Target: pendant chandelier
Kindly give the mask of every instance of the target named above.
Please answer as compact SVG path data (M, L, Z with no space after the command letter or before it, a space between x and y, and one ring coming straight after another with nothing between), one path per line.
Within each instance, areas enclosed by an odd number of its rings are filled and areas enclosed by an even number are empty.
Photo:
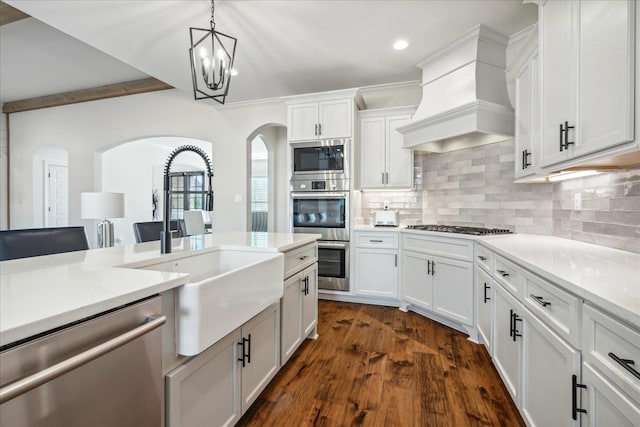
M214 0L211 0L211 12L210 29L206 29L190 27L191 45L189 51L195 100L206 99L212 99L224 105L233 72L233 66L237 39L215 30L214 12L215 12Z

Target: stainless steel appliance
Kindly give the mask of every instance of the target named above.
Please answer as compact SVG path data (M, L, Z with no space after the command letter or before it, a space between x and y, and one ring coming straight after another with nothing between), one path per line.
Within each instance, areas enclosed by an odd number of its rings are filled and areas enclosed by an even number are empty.
M318 289L349 291L349 181L337 179L312 179L302 180L291 179L292 231L296 233L314 233L322 235L318 249Z
M17 344L5 346L0 351L0 425L5 426L159 426L162 422L162 340L160 326L166 322L165 316L156 315L161 311L160 298L156 296L51 332Z
M316 179L321 180L326 179L341 180L348 179L349 163L350 162L349 149L350 139L333 139L331 140L323 140L304 143L297 143L291 144L292 150L292 180L309 180Z
M408 229L439 232L455 233L471 235L481 235L504 234L512 233L512 231L505 229L463 226L443 225L430 224L428 225L410 225L406 227Z

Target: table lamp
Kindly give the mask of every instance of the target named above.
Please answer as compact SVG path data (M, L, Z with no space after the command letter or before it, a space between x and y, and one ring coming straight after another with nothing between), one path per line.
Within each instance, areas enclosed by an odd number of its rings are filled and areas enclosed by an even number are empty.
M108 218L122 218L125 216L124 197L124 193L85 192L81 193L81 218L86 219L99 219L103 220L97 226L98 248L109 247L114 246L114 231L113 224Z

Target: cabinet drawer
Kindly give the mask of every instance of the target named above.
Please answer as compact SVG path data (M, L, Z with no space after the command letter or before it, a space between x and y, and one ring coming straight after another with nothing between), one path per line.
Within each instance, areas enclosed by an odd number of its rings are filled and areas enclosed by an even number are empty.
M474 254L474 242L463 238L450 238L435 236L427 236L410 233L403 233L402 238L402 249L417 252L426 252L430 254L458 259L472 262Z
M312 264L317 261L317 243L313 243L293 250L289 252L285 253L284 266L285 272L284 277L287 278L304 268Z
M374 233L356 233L356 246L364 248L373 248L398 249L398 234L396 233L372 234Z
M585 304L583 308L583 360L590 363L601 371L629 396L640 405L640 331L624 324L595 308Z
M512 294L517 297L521 297L523 289L523 273L521 268L509 261L498 255L494 255L494 268L492 274L496 281L505 287Z
M524 279L525 284L524 291L524 298L525 306L531 310L541 320L545 323L560 336L576 348L580 348L580 322L581 300L554 285L526 272Z
M488 249L478 244L476 247L476 256L475 260L478 266L480 266L482 269L491 274L493 271L493 253Z

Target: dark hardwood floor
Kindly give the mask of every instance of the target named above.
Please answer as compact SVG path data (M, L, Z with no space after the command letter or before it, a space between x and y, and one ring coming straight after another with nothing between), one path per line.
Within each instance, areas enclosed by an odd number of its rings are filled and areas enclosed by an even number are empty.
M465 335L414 313L404 313L396 308L325 301L319 301L319 340L306 340L240 421L239 426L478 426L524 426L523 421L494 368L484 347L468 341Z

